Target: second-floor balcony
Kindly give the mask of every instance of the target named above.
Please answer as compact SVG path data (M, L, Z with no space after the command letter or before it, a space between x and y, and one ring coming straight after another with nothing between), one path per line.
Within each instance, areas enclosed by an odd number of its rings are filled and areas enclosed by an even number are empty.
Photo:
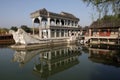
M93 32L92 36L90 37L103 38L118 38L119 37L119 33L117 32Z

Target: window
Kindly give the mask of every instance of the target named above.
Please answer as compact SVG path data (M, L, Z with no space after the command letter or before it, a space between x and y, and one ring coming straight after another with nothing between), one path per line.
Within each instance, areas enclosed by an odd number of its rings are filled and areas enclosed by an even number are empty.
M61 37L64 37L64 30L61 30Z
M53 29L51 29L51 37L55 37L55 30Z
M56 33L56 37L59 37L60 30L57 30Z

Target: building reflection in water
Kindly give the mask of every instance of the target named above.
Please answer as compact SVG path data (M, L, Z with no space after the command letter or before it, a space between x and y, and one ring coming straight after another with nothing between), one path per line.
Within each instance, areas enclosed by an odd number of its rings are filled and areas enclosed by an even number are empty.
M81 53L79 47L75 46L70 46L72 47L66 47L65 49L65 47L53 49L51 51L43 52L42 54L38 54L40 55L39 60L40 61L37 65L36 63L33 70L34 73L38 75L42 78L47 78L52 75L59 72L63 71L79 63L78 58L78 57Z
M71 46L62 46L51 48L42 49L31 51L16 51L13 58L13 62L19 62L20 66L22 66L28 62L33 58L35 57L35 60L38 60L36 61L35 61L34 65L33 69L33 73L36 75L38 75L42 78L46 78L54 74L65 70L79 63L78 57L81 53L81 48L82 47L73 45ZM38 56L36 57L34 56Z
M17 50L19 51L15 51L14 56L13 54L12 62L18 62L20 67L22 67L34 57L41 52L41 50L27 51L23 51Z
M102 45L103 46L99 45L98 47L93 46L89 48L89 59L94 62L99 63L101 63L107 65L111 65L116 67L120 67L120 51L115 49L117 48L116 47L110 46L105 47L107 46L105 45L106 46ZM112 49L112 50L109 49L113 48Z

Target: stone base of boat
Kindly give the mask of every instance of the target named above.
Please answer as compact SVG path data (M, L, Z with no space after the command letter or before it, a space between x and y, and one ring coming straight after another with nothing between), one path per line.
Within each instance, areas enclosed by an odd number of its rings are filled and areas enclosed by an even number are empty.
M71 41L67 42L69 41L56 42L46 42L48 41L41 43L37 44L33 44L23 45L25 44L21 45L16 44L9 46L13 49L18 50L31 50L35 49L44 48L53 47L63 45L69 45L77 43L75 41Z

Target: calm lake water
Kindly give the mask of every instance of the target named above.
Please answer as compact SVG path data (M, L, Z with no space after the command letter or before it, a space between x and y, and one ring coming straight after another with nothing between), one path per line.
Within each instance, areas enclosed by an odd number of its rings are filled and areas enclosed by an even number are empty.
M99 48L90 48L82 46L70 45L72 46L61 46L49 48L42 48L37 50L27 51L17 51L10 48L4 47L0 47L0 80L120 80L120 51L118 50L111 49L113 50L111 50Z

